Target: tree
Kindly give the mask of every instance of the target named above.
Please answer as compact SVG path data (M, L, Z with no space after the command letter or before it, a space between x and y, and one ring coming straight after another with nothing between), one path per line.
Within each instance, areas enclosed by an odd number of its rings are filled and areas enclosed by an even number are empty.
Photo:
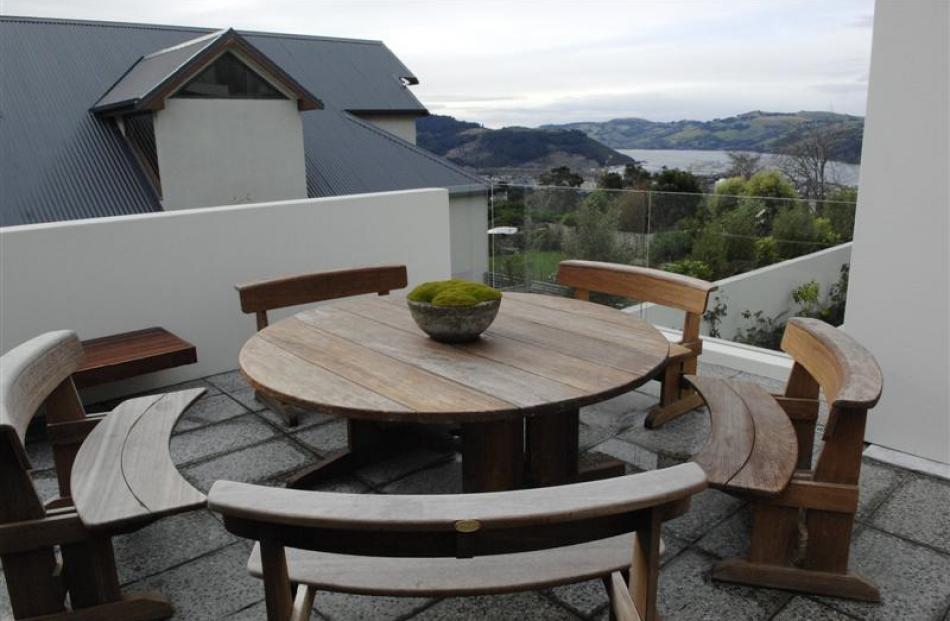
M775 170L759 171L749 179L745 186L744 194L756 203L759 207L758 215L759 229L762 234L766 234L771 228L775 217L782 208L790 205L791 201L785 199L794 199L798 197L795 187L781 172Z
M598 181L598 187L604 189L613 189L615 190L623 188L623 177L621 174L614 172L607 172L602 175Z
M825 124L811 123L804 128L802 138L780 152L777 165L786 175L794 181L801 195L805 198L823 201L834 183L833 171L830 167L831 157L839 131Z
M704 216L700 211L703 200L701 183L698 178L690 172L677 169L669 169L665 168L652 177L651 189L662 194L655 194L652 199L651 226L654 232L668 230L684 219L701 220Z
M709 210L711 215L717 216L732 210L738 206L739 202L739 197L746 195L746 180L739 176L729 178L720 180L714 185L714 194L709 199Z
M837 189L831 192L822 207L822 213L831 223L833 229L843 241L850 241L853 237L857 196L857 189L849 187Z
M539 182L543 186L580 187L584 181L583 177L571 171L570 167L564 166L560 166L540 175Z
M625 165L623 176L623 187L625 188L645 190L649 189L652 175L638 162Z
M797 204L782 209L774 219L772 234L775 240L777 253L783 261L815 251L820 244L816 243L820 234L815 224L815 217L807 205Z
M746 180L752 177L761 167L760 163L761 155L752 153L734 152L727 152L727 156L730 161L730 166L726 173L727 177L738 177Z
M576 225L573 232L568 236L565 245L569 258L624 263L628 262L632 254L629 248L624 245L617 234L620 215L619 209L613 203L607 193L598 191L592 193L585 199L576 213Z

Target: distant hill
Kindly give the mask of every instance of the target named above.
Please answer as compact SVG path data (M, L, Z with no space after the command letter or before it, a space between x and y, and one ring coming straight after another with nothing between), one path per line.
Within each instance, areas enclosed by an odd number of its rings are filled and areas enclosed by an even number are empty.
M775 113L754 111L736 116L708 121L693 121L655 122L637 118L624 118L601 122L583 122L555 125L543 125L542 129L558 129L579 130L595 140L615 149L688 149L746 151L777 153L801 140L807 128L815 124L834 130L835 136L831 159L851 163L860 163L864 119L862 117L824 112Z
M584 132L571 129L536 129L520 127L510 127L494 130L485 128L478 124L461 121L449 116L431 115L417 119L417 144L422 147L455 163L482 171L506 169L533 170L546 170L556 166L567 165L577 172L634 162L630 158L588 137Z

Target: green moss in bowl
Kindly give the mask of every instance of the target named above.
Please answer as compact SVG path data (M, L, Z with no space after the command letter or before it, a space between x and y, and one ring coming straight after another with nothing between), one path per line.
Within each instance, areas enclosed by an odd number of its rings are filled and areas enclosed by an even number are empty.
M500 291L480 283L458 279L423 283L416 287L407 297L410 310L414 319L421 329L434 339L443 342L454 343L472 341L488 328L498 312L502 295Z
M430 304L441 307L449 307L472 306L484 302L500 300L502 296L501 292L491 287L477 282L460 279L451 279L447 280L426 282L416 287L407 296L410 301Z

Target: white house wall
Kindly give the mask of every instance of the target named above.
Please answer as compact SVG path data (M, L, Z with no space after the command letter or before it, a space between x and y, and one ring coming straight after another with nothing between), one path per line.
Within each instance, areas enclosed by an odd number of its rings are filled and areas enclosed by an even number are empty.
M950 309L948 237L950 199L948 146L950 103L948 31L950 4L945 0L918 0L911 2L880 1L876 2L867 111L864 136L851 280L844 328L864 344L877 358L885 375L882 402L869 414L867 439L875 444L950 464Z
M430 189L181 211L0 228L0 319L0 352L45 331L72 328L84 339L161 325L197 345L198 364L146 376L119 386L125 392L166 385L236 368L239 348L255 331L255 317L241 313L234 284L311 271L384 264L407 264L410 284L449 277L451 264L448 197L446 190ZM272 314L276 319L298 309L288 309Z
M166 107L155 114L155 134L164 209L169 210L306 198L307 192L302 121L295 101L282 100L169 98Z
M370 123L413 144L416 144L416 117L408 115L360 115L361 119Z

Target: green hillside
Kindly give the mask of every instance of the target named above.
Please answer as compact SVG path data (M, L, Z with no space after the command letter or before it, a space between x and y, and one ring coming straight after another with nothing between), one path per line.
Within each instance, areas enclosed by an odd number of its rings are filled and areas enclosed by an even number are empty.
M418 145L453 162L479 170L492 170L513 168L545 170L553 166L568 165L576 171L632 163L632 159L590 138L581 131L570 129L535 129L520 127L508 127L496 130L488 129L474 123L460 121L448 116L431 115L417 120L417 141Z
M860 158L864 119L861 117L824 112L775 113L755 111L736 116L708 121L693 121L655 122L637 118L616 119L604 122L586 122L541 126L545 129L562 129L579 130L595 140L616 149L689 149L747 151L778 153L796 144L815 126L832 132L832 159L857 164Z

